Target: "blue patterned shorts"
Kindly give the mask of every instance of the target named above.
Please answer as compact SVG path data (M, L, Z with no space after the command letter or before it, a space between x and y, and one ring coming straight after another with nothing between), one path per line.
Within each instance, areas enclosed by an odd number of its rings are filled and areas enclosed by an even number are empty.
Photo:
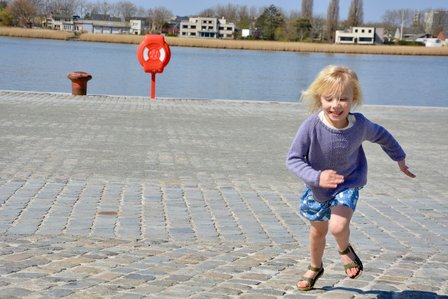
M346 206L350 208L354 211L356 207L359 196L359 188L349 188L345 189L340 192L335 196L329 200L322 203L318 202L314 200L312 190L306 187L300 200L300 214L307 219L311 221L328 221L331 216L331 208L335 206Z

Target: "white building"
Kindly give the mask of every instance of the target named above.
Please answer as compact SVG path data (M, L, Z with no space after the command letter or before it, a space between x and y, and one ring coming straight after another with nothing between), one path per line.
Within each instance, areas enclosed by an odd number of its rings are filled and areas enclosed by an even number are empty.
M233 38L235 30L235 25L232 23L227 23L227 21L223 18L222 18L218 20L219 25L218 23L219 29L218 27L219 38L223 38L225 39L229 38Z
M241 32L241 37L243 38L247 38L253 36L253 29L242 29Z
M130 34L139 35L141 35L142 34L144 25L142 20L130 20Z
M130 23L128 22L111 21L101 20L85 20L76 18L60 17L50 17L45 20L44 26L51 29L64 31L71 32L82 32L104 34L130 34Z
M45 19L42 24L43 26L44 27L55 30L68 31L70 31L71 27L66 25L68 24L66 23L71 24L73 23L73 19L72 17L62 16L50 16Z
M384 41L383 39L384 31L382 28L368 27L353 27L348 30L337 30L336 32L335 43L344 44L371 44L380 43Z
M212 17L192 17L187 21L181 21L180 26L179 37L189 37L212 38L232 38L235 31L235 25L232 23L227 23L224 18L220 19Z
M105 21L104 21L92 21L93 29L93 33L98 34L129 34L130 30L130 26L128 22Z

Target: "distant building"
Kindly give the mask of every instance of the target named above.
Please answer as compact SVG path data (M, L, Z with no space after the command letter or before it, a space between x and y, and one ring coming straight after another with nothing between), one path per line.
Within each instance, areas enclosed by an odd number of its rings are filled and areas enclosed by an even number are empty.
M367 27L353 27L348 30L336 30L335 43L344 44L367 44L384 43L384 28Z
M90 20L80 19L77 17L65 17L54 16L46 18L44 23L44 27L56 30L71 32L82 32L102 34L129 34L131 26L129 22L118 21L102 20Z
M241 32L241 37L244 38L248 38L253 36L253 29L242 29Z
M212 38L232 38L234 34L235 30L235 25L232 23L227 23L224 18L220 19L212 17L192 17L187 20L181 21L179 31L179 37L189 37Z
M130 26L129 22L125 22L119 21L121 22L111 21L91 21L93 28L93 32L90 33L99 34L129 34L130 32Z
M232 38L234 37L235 29L236 29L234 24L232 23L227 23L227 21L223 18L222 18L218 20L219 31L219 38L223 38L225 39Z
M72 22L72 24L66 24L66 28L69 28L70 25L72 29L66 31L91 33L98 34L130 34L130 26L129 22L106 21L92 20L77 20Z
M74 18L73 17L53 15L48 17L42 23L43 28L47 28L55 30L67 31L69 31L64 28L65 23L70 22L72 22Z
M438 10L432 10L434 11L426 12L424 15L425 32L434 36L436 36L441 32L448 32L448 11Z
M145 24L144 20L143 20L134 19L130 20L130 34L137 35L141 35L144 31Z

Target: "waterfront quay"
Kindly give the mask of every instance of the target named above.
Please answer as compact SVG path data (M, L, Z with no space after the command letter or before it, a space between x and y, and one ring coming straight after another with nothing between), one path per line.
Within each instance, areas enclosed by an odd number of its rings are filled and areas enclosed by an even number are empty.
M377 144L364 143L369 165L368 184L363 188L352 223L351 242L364 264L364 274L354 281L346 277L333 238L329 235L324 259L325 273L311 292L300 293L294 285L308 267L308 224L297 214L298 199L304 185L285 168L285 157L297 129L308 113L299 103L247 102L208 100L157 99L93 95L77 97L65 94L0 91L0 298L380 298L448 298L448 120L446 108L365 106L358 109L370 119L386 127L399 141L407 153L407 163L418 178L412 179L404 176Z

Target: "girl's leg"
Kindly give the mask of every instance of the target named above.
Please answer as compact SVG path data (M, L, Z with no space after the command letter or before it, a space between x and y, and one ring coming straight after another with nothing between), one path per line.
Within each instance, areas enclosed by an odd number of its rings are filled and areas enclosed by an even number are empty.
M315 268L319 268L322 267L322 259L324 252L326 239L326 235L328 231L328 221L310 221L311 226L310 229L309 239L310 243L310 256L311 260L310 265ZM304 277L310 278L314 278L318 273L309 270L305 273ZM300 288L304 288L309 286L309 282L301 280L296 284Z
M329 225L330 230L336 241L339 251L345 250L349 246L350 234L350 222L354 211L350 208L345 206L335 206L331 208L331 217ZM351 251L348 255L341 255L342 260L344 264L347 264L354 261L355 257ZM357 268L347 269L347 276L355 276L359 270Z

